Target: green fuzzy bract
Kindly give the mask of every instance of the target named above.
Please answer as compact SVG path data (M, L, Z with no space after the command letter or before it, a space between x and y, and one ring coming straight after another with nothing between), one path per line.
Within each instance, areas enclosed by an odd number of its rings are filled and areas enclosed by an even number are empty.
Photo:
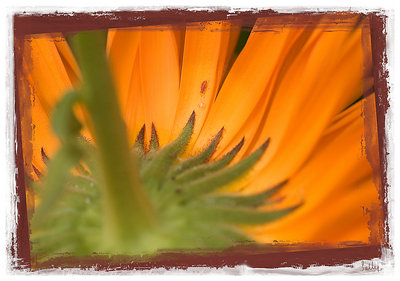
M176 140L175 140L159 150L156 130L153 125L149 151L145 149L144 132L144 125L132 149L132 157L138 159L140 176L157 214L157 225L138 239L136 245L129 244L121 254L134 254L153 253L159 250L166 250L198 248L223 248L252 241L236 226L262 224L280 218L294 209L292 208L268 212L257 211L257 207L268 203L267 199L285 183L279 185L262 193L248 196L221 193L216 191L241 177L258 161L269 144L269 140L247 157L232 165L228 165L243 146L243 140L226 155L215 161L209 161L222 137L222 129L202 152L184 160L178 160L178 156L183 153L190 140L195 120L194 112L183 130ZM75 137L72 147L81 154L80 163L75 162L75 172L70 172L62 182L58 181L56 198L47 199L48 190L43 186L52 176L44 177L43 181L38 183L36 189L43 200L31 223L32 231L33 252L39 257L47 258L60 253L68 253L74 255L88 255L94 253L105 253L116 254L104 247L102 201L101 176L99 175L97 149L90 143L81 137ZM69 163L72 156L67 153L61 161ZM53 162L58 159L54 159L48 163L50 173ZM43 205L52 207L41 212Z

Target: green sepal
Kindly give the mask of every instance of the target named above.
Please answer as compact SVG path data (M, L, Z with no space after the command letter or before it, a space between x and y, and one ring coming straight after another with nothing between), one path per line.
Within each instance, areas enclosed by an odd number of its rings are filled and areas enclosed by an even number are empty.
M231 166L227 167L223 169L207 175L202 178L189 182L185 186L184 185L179 193L180 198L184 199L188 199L195 198L200 195L204 194L209 193L237 179L253 167L254 164L259 160L266 149L269 143L269 138L264 144L250 155L239 162Z
M151 138L150 140L149 153L153 153L157 151L158 151L159 147L159 140L157 132L155 128L154 123L152 123Z
M181 162L174 167L168 174L169 179L170 178L174 178L179 174L187 170L205 162L206 161L211 157L215 150L222 137L223 129L223 127L217 134L205 150L198 154Z
M272 188L258 194L245 196L246 195L215 195L215 194L203 197L201 202L206 205L213 206L218 206L235 207L239 206L246 207L257 207L266 203L265 200L274 194L285 185L288 181L285 181Z
M226 207L202 207L198 206L190 215L192 219L196 219L209 222L222 223L228 223L242 225L248 225L261 224L271 222L284 216L292 212L297 209L301 205L296 205L296 206L279 210L269 211L259 211L254 209L237 207L238 208Z
M167 145L162 149L156 152L150 161L144 163L143 172L142 170L141 175L146 186L146 187L151 189L159 187L161 183L165 178L168 171L180 153L182 153L188 144L191 137L194 125L195 117L195 113L193 112L189 120L183 130L181 134L172 142Z
M188 182L192 181L205 176L206 174L214 172L219 170L223 168L229 164L235 157L242 147L244 142L244 137L233 149L220 159L210 163L206 163L192 168L176 176L173 180L178 184L184 184Z
M212 249L225 248L233 246L238 244L243 245L251 242L251 240L243 233L237 229L231 226L220 223L203 223L204 224L196 223L190 223L188 226L189 231L185 231L185 235L190 235L192 239L197 244L189 246L192 248L201 248L204 250ZM177 246L179 247L179 243Z
M144 141L145 135L145 123L140 130L138 134L132 150L136 154L137 158L139 161L144 159L145 153L145 145Z

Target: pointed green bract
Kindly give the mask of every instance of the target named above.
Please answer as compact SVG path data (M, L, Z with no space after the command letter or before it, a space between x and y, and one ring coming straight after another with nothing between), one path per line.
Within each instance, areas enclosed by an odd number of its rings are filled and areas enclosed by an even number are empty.
M133 150L136 154L138 159L143 159L145 154L145 145L144 141L145 131L145 125L143 125L137 137L134 145Z
M222 137L223 129L223 127L217 134L208 147L202 152L197 155L182 161L182 162L177 165L173 168L172 168L168 174L168 177L173 178L174 178L179 174L187 170L188 169L203 163L211 157L215 150Z
M206 220L209 222L215 222L232 223L236 224L245 225L261 224L270 222L280 218L293 211L299 207L300 205L293 207L279 210L264 212L248 208L240 208L218 207L209 207L197 208L191 215L192 218L197 219L195 218Z
M209 173L216 171L228 165L232 161L243 145L245 139L242 139L230 152L220 159L213 162L193 167L190 169L179 175L174 179L177 183L182 184L189 182L202 177Z
M213 206L220 206L235 207L239 206L248 207L257 207L263 204L266 204L265 200L267 199L279 190L283 186L285 185L287 181L284 181L276 186L261 193L253 195L214 195L203 198L203 204Z
M246 158L235 164L222 170L212 173L204 177L188 183L182 190L182 198L188 199L188 198L211 192L226 185L242 176L246 172L259 160L269 144L269 140L267 140L262 146Z
M150 143L150 153L157 151L159 148L159 141L157 133L155 128L154 123L152 123L152 127Z
M226 155L213 162L209 160L222 137L222 128L202 152L185 160L179 161L179 157L185 150L190 140L194 125L195 117L194 112L183 130L176 140L162 148L158 147L157 132L153 125L152 138L149 144L149 151L145 149L145 125L140 131L131 150L140 160L141 179L150 197L157 214L158 226L138 241L137 252L154 251L159 249L222 248L229 247L239 243L253 243L237 226L262 224L278 219L296 209L291 208L266 212L257 210L257 207L269 203L268 198L281 188L287 181L256 195L236 195L218 194L218 190L245 175L262 156L269 144L269 139L259 148L247 157L228 167L243 145L244 138ZM82 166L89 171L65 179L66 186L63 197L59 203L57 211L50 216L44 226L52 225L57 229L53 234L45 232L41 235L36 235L34 240L41 244L50 241L47 246L41 249L38 253L54 252L68 249L76 254L87 254L101 244L100 230L103 226L100 182L97 148L83 138L77 138L78 147L84 152L81 159ZM60 224L59 217L67 217L69 218ZM87 239L90 234L94 239ZM66 239L69 244L61 242ZM77 234L73 229L79 230ZM90 202L89 208L86 202Z
M167 145L161 150L157 151L153 156L150 162L143 168L142 177L145 184L150 188L154 189L159 187L161 183L165 178L170 168L180 153L182 153L188 144L191 137L195 119L195 113L193 112L189 120L184 128L182 132L177 139Z

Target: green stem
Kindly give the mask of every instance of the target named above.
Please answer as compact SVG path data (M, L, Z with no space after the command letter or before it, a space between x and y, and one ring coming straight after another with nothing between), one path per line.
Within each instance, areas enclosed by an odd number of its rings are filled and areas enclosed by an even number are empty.
M85 31L72 36L69 41L79 64L83 80L82 99L88 110L93 126L95 138L99 151L104 184L105 233L110 247L116 247L115 243L122 247L135 240L143 231L147 231L155 222L155 212L141 182L137 165L130 152L126 130L120 112L116 94L105 51L105 37L103 31Z

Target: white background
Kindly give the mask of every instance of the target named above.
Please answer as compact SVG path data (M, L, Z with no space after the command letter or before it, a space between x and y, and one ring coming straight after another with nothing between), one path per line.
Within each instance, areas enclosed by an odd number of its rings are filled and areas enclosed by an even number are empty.
M399 10L396 6L395 1L377 0L338 0L320 1L316 0L300 1L279 0L275 1L265 1L247 0L243 1L227 0L188 0L184 1L126 0L111 0L107 1L101 0L92 1L84 0L75 0L63 1L39 0L31 1L24 0L2 1L0 18L1 26L0 46L1 52L0 61L1 65L0 70L0 174L0 185L1 193L0 198L2 213L0 217L0 235L1 239L0 250L0 271L5 280L24 279L77 279L93 280L117 277L108 275L48 275L23 274L10 271L6 249L8 242L6 232L11 220L11 191L13 187L13 143L11 142L13 134L13 93L12 36L12 13L24 11L40 11L51 12L56 10L63 11L87 11L125 9L133 9L137 7L151 7L155 9L165 7L211 7L220 6L238 8L262 8L308 10L322 9L320 10L350 9L354 10L381 9L389 10L389 21L388 32L389 36L388 49L390 81L391 85L390 99L389 126L389 181L391 185L391 194L390 215L399 221L399 191L393 191L399 188L398 178L395 174L400 175L399 162L399 149L396 143L400 143L399 126L400 111L399 74L399 36L394 36L395 30L399 35ZM236 270L246 275L237 276L227 275L221 270L205 275L186 276L174 271L175 276L169 275L124 275L118 277L123 278L147 279L151 278L160 280L166 278L171 280L191 278L198 280L206 278L219 279L236 278L255 279L259 280L304 279L308 280L312 276L283 275L273 271L269 275L251 273L244 268ZM369 280L400 278L399 266L393 270L390 266L382 267L384 274L349 275L337 276L336 274L344 274L344 267L335 267L336 275L319 275L319 278L335 280L339 278ZM392 218L392 240L394 240L395 255L395 264L399 265L399 224L394 225ZM324 268L305 270L309 274L318 275ZM292 269L292 273L301 274L305 271Z

